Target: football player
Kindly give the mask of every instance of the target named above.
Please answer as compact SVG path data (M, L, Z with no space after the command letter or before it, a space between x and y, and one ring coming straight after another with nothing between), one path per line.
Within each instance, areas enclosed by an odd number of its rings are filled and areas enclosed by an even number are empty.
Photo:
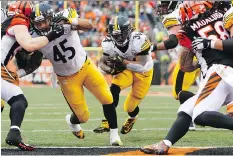
M212 40L204 38L199 38L194 41L193 42L193 49L197 50L210 49L216 49L221 51L224 52L228 53L230 56L228 57L232 57L233 53L232 54L233 44L233 7L231 7L225 14L223 18L223 24L224 28L230 32L230 34L231 38L226 40ZM229 104L228 106L227 104L227 110L228 116L229 116L233 117L233 104Z
M66 33L55 40L40 50L47 59L52 63L54 71L56 74L63 94L73 114L66 116L66 121L73 134L80 139L84 139L84 134L80 124L88 121L90 114L84 95L84 86L99 100L103 107L104 114L109 123L110 129L110 144L113 146L120 146L122 143L118 133L116 113L114 105L112 104L113 100L109 87L102 74L94 64L88 57L80 42L79 36L77 32L78 29L89 30L93 28L92 22L86 19L78 18L76 12L72 9L63 11L62 13L58 14L54 17L54 13L51 6L46 3L39 3L34 6L31 18L32 25L35 31L33 34L34 37L49 33L52 29L51 25L53 22L62 24L66 31Z
M191 86L195 81L200 72L199 68L192 72L184 72L180 69L179 60L175 67L173 73L172 79L173 81L172 90L173 96L175 99L180 101L180 104L182 104L188 99L194 95L192 92L188 91ZM179 7L177 6L175 10L167 15L164 15L165 13L163 10L163 19L162 22L164 26L168 31L170 35L168 39L160 43L156 44L153 46L153 50L160 50L171 49L175 48L176 51L179 56L180 46L179 47L178 40L176 36L176 35L178 31L181 27L181 24L178 18L179 11ZM195 130L195 124L192 122L190 125L189 130ZM179 5L181 4L176 4ZM171 9L166 9L169 10Z
M109 35L104 38L102 42L103 54L100 60L99 65L102 70L109 74L114 75L110 89L113 96L113 103L116 108L119 102L119 95L122 90L131 86L132 87L124 103L124 109L129 115L121 129L121 134L126 134L130 132L132 128L138 117L139 109L139 105L147 94L151 84L153 73L153 61L151 55L151 44L149 40L143 33L137 32L133 32L133 29L127 17L120 16L115 16L110 22L108 26ZM109 130L109 124L106 120L102 120L101 125L92 131L97 133L101 133ZM120 69L125 69L123 71Z
M29 74L30 74L36 70L40 65L42 61L43 56L41 52L38 51L34 52L28 52L24 49L20 49L16 54L15 57L17 65L17 70L16 72L19 78L20 78ZM18 10L16 7L17 2L15 1L10 3L9 3L6 10L2 8L1 9L1 23L10 16L17 14ZM1 100L1 112L3 111L4 107L4 102L5 101Z
M30 20L29 18L31 14L32 8L32 3L29 1L15 1L17 2L10 4L17 8L17 13L13 15L8 17L2 24L1 31L1 39L2 37L1 46L1 91L1 98L5 101L11 106L10 111L11 127L6 139L7 144L16 146L21 149L29 151L35 149L32 147L24 143L21 137L20 128L22 122L24 117L25 111L28 105L28 103L21 89L19 88L18 83L19 83L17 74L9 69L9 64L11 63L12 59L17 52L22 48L30 52L37 50L43 47L56 38L63 34L64 34L64 28L61 26L56 26L50 33L45 36L38 37L36 38L32 38L28 31L30 24Z
M223 75L219 74L219 70L216 68L222 69L222 66L232 69L233 65L232 58L223 53L220 53L215 50L206 49L203 53L200 52L196 52L196 56L200 64L202 73L205 78L196 95L185 101L185 103L180 106L177 118L164 140L161 141L157 144L149 145L141 148L142 152L150 154L167 154L170 147L187 133L189 125L192 120L196 123L203 126L209 126L217 128L223 128L233 130L233 119L230 117L218 112L218 109L224 104L232 103L233 99L233 87L225 80ZM210 36L224 39L228 37L226 30L222 26L222 19L225 11L229 6L229 2L215 2L213 7L207 11L202 2L192 1L183 1L183 7L180 11L188 14L183 14L182 17L184 21L181 31L179 33L179 43L184 47L181 54L181 69L185 71L192 71L199 67L193 61L194 54L192 51L192 42L195 37L208 37ZM209 29L212 31L204 32ZM226 71L220 70L224 73Z

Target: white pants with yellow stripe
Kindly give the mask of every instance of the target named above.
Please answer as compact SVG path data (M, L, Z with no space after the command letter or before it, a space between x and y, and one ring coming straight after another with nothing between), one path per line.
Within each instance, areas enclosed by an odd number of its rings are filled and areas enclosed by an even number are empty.
M194 121L197 116L206 111L217 111L224 105L231 105L233 102L233 87L226 82L226 81L222 79L222 77L218 75L214 66L213 66L208 69L206 76L201 83L201 85L197 92L197 94L186 101L180 107L178 111L179 112L183 111L191 116L193 120Z

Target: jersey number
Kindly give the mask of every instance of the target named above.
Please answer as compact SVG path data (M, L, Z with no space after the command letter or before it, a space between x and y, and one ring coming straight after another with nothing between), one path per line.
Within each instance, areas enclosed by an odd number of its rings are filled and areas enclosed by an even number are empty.
M65 47L65 43L67 42L67 39L63 40L63 41L59 43L60 47L62 50L62 52L59 51L61 50L59 50L57 45L56 44L53 48L54 60L57 61L63 61L61 62L66 63L67 61L66 55L63 55L63 53L65 53L69 51L71 52L71 54L68 58L69 60L73 58L74 58L75 54L75 49L72 47Z
M208 25L198 31L198 34L202 37L215 40L219 39L224 40L229 38L229 36L225 29L224 30L223 25L221 21L219 21L214 24L214 28L210 25ZM215 30L219 36L219 38L217 35L213 34L214 35L209 35L209 32L213 31L214 30Z

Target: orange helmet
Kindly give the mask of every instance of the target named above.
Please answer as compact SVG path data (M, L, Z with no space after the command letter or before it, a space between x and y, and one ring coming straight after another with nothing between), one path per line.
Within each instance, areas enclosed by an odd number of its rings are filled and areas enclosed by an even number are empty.
M183 23L188 20L195 18L201 13L203 13L208 9L209 9L213 7L213 2L209 1L184 1L179 7L179 17L182 23Z
M8 4L8 8L7 15L9 16L17 14L23 14L28 17L29 17L32 11L32 8L33 6L31 1L16 1L12 2Z

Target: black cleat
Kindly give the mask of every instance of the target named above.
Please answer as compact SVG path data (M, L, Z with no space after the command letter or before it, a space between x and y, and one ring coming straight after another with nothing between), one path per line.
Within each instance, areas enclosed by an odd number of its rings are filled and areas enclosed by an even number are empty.
M35 148L23 142L22 138L21 137L20 131L17 129L10 129L10 131L9 131L6 139L5 140L6 143L11 146L15 146L24 151L31 151L35 149Z

